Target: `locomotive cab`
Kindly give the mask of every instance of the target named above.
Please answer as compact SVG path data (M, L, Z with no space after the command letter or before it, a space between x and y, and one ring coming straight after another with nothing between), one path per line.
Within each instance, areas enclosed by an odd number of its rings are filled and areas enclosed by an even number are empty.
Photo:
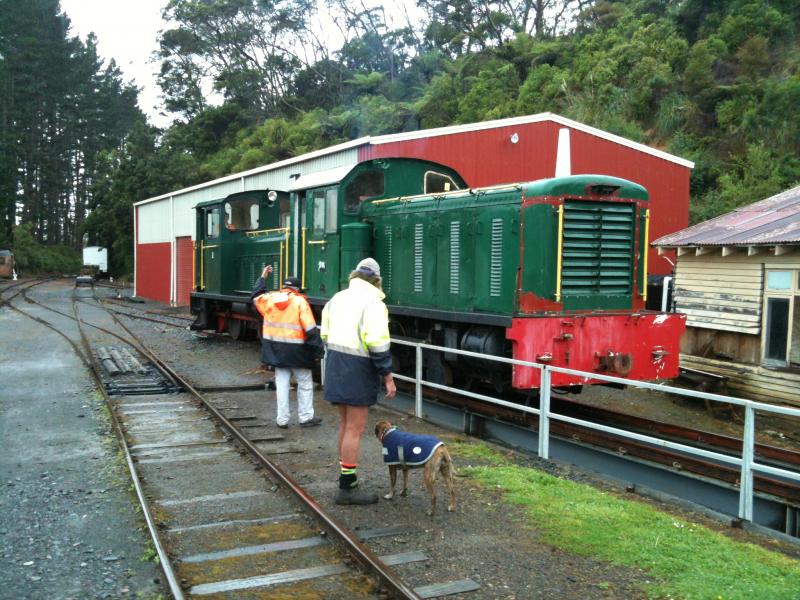
M223 199L204 202L195 206L196 217L195 270L194 290L191 296L191 310L197 317L191 329L204 329L227 330L236 338L244 337L248 330L257 330L257 319L249 304L249 296L253 283L267 264L271 264L276 274L276 281L287 273L288 255L288 231L290 207L288 193L275 190L252 190L229 195ZM231 318L232 314L238 314L238 318Z

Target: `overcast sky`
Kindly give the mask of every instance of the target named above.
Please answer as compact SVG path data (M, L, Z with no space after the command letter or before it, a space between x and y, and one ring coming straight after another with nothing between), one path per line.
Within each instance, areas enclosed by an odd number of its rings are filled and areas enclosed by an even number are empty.
M160 90L156 82L159 65L151 61L151 54L158 49L158 32L167 28L161 17L161 11L169 0L60 0L61 7L71 21L71 34L85 41L87 35L92 31L96 35L99 54L106 64L112 57L123 72L126 80L134 82L142 90L139 95L139 105L152 124L161 127L167 126L173 118L163 114L160 98ZM407 10L416 18L421 16L413 0L362 0L366 6L384 6L390 25L401 26L405 23L404 15ZM323 38L334 29L326 20L324 3L320 0L318 4L320 25ZM338 47L337 41L331 41L334 47Z
M159 68L158 63L150 63L150 56L157 48L157 33L164 27L160 12L169 0L60 0L61 8L71 20L71 33L84 40L91 31L97 36L98 51L106 64L112 57L124 74L126 80L132 81L142 89L139 96L139 105L153 124L162 127L169 124L170 119L159 115L160 91L156 83L156 77Z

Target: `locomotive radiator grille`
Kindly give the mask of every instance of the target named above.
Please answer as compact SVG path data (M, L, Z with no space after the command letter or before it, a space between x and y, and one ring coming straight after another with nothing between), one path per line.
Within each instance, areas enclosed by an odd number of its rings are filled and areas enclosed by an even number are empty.
M492 220L491 227L491 240L489 284L489 288L490 296L497 297L501 296L502 286L502 256L503 234L503 219L497 218Z
M634 257L634 206L630 204L591 202L568 202L564 204L563 246L562 261L562 290L564 295L623 295L631 293Z
M392 227L387 225L384 229L385 236L384 239L384 264L383 287L386 292L391 292L392 272L393 248Z
M423 223L416 223L414 231L414 292L423 292L423 250L424 246L423 231Z
M457 295L460 291L460 221L451 221L450 226L450 270L449 293Z

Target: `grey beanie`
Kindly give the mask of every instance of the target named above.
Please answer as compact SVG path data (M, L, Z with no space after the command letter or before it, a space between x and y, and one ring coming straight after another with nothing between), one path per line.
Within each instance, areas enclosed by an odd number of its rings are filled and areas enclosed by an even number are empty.
M380 268L377 262L372 258L366 258L361 260L356 267L356 271L360 272L368 276L380 276Z

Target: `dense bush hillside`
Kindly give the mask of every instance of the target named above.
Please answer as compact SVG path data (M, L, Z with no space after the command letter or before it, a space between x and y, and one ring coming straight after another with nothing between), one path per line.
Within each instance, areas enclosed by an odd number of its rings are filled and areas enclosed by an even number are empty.
M419 0L400 18L407 26L390 28L383 9L356 9L346 0L327 1L341 44L314 34L317 4L308 0L170 0L164 13L173 27L161 34L159 55L166 106L179 117L165 132L149 126L125 104L127 91L111 67L104 71L92 62L92 40L73 56L109 89L108 114L121 111L112 126L86 119L83 105L72 102L72 115L97 147L82 147L90 178L72 191L89 216L77 209L61 216L64 232L86 231L94 242L112 247L112 254L131 253L131 203L139 199L361 136L551 111L694 160L691 220L702 220L800 183L800 4L794 0L647 1L531 0L472 2L465 0ZM0 98L4 109L0 207L4 205L0 244L11 235L14 214L29 222L39 240L51 242L52 221L37 215L70 190L31 189L31 160L45 173L47 157L9 151L9 144L26 135L48 135L20 116L25 110L13 95ZM0 82L20 93L19 67L30 53L10 55L7 32L14 20L3 7L11 0L0 0L0 65ZM58 19L55 0L32 0L27 6L51 10L50 20ZM116 257L115 269L123 271L131 264ZM78 242L74 233L57 241ZM99 138L87 134L107 126Z

